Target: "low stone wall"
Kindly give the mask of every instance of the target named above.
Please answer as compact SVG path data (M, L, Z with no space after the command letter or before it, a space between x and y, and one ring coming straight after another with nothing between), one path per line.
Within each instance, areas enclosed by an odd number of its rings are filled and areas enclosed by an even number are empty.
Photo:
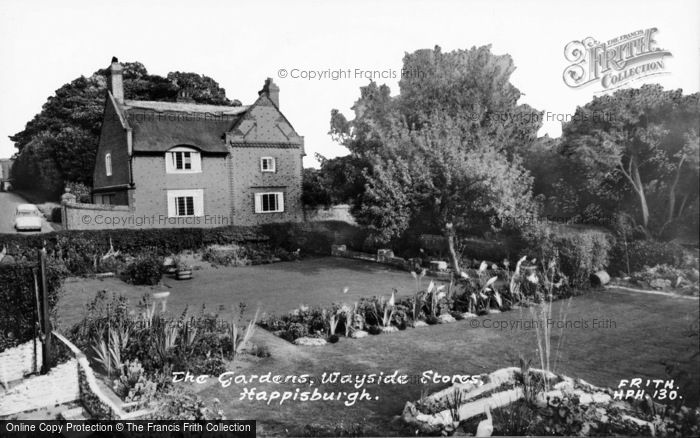
M400 257L396 257L391 250L380 249L376 255L347 249L347 245L332 245L331 250L331 256L341 257L374 262L391 266L407 271L417 270L420 269L420 259L405 259ZM425 274L442 279L449 280L452 274L448 271L442 271L428 270Z
M22 379L27 375L41 369L42 363L42 353L40 340L36 338L36 361L35 358L35 346L34 341L30 341L4 351L0 354L0 383L5 384L12 381Z
M70 350L73 356L70 360L51 369L47 374L30 377L5 392L0 393L0 416L4 416L78 400L94 419L136 419L145 417L152 412L146 408L132 412L127 412L114 402L103 390L99 385L87 358L79 349L66 338L58 332L52 332L53 336ZM15 349L15 354L20 355L26 350L25 343L20 350ZM3 355L11 351L7 350Z
M49 373L28 378L4 393L0 394L0 417L17 413L70 402L80 399L80 390L78 374L79 367L77 359L72 359L67 362L54 367Z
M71 230L90 230L107 229L111 228L116 229L126 229L144 228L143 221L139 221L130 207L121 205L111 205L76 203L64 203L62 206L62 222L64 229Z
M346 204L342 204L338 205L334 205L329 207L318 207L314 208L304 207L304 217L305 221L313 222L320 221L342 221L354 225L358 225L355 219L350 212L350 206Z

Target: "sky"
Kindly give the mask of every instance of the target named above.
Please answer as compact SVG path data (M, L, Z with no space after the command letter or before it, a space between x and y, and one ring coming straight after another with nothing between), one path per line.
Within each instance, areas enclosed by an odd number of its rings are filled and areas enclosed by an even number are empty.
M364 71L380 72L376 82L387 84L396 95L404 53L439 45L443 52L491 44L494 55L511 54L517 69L510 80L523 94L520 101L546 113L540 135L560 136L560 119L574 113L575 108L606 92L600 82L573 89L563 82L563 71L570 63L563 52L568 43L590 37L602 42L643 29L655 28L655 46L671 53L663 58L662 74L635 79L622 87L638 87L646 83L659 83L667 89L682 88L686 94L700 90L700 3L696 1L431 1L261 1L239 2L202 0L194 1L16 1L0 0L0 158L10 156L16 151L8 136L20 131L56 89L82 75L88 76L109 64L111 57L143 63L151 74L165 75L171 71L197 72L214 78L226 91L229 98L251 104L268 76L280 86L280 107L300 135L305 136L307 166L315 166L314 152L330 158L348 153L344 148L333 142L328 134L331 109L336 108L352 119L351 107L359 95L359 88L369 82ZM343 78L307 78L314 72L350 71Z

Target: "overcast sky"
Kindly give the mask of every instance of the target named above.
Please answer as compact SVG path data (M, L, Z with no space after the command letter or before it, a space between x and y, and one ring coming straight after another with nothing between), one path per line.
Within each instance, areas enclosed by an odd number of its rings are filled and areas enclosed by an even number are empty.
M124 61L140 61L153 74L165 75L171 71L186 71L209 75L225 88L229 98L236 98L247 104L253 102L266 77L271 77L280 85L280 108L306 141L307 165L312 165L315 151L330 157L346 154L343 148L333 143L328 135L330 109L337 108L351 118L350 108L359 95L359 87L369 82L362 78L310 80L290 77L292 72L332 70L392 71L400 75L403 53L439 45L444 51L490 44L494 54L511 54L517 68L511 80L524 94L520 101L554 114L571 114L603 89L599 84L577 89L569 88L562 80L562 72L570 63L564 57L564 46L571 41L591 37L603 42L640 29L657 28L656 45L673 53L664 59L665 73L629 83L634 87L653 82L689 93L698 91L700 79L700 1L676 1L419 1L345 2L323 1L251 1L246 4L224 1L16 1L0 0L0 157L10 157L15 150L8 136L20 131L55 90L75 78L107 66L113 55ZM540 134L560 135L560 122L548 121ZM390 86L394 95L398 92L398 79L377 80ZM287 70L286 78L279 78L281 69Z

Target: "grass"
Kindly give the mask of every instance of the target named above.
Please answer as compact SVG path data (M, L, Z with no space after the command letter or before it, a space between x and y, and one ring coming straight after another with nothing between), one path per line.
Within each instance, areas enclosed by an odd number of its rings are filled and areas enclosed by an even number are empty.
M237 315L238 309L230 304L244 303L250 308L260 308L261 313L268 312L285 313L302 305L329 305L335 302L343 302L350 305L361 298L374 295L389 296L395 287L400 295L412 295L415 291L414 281L408 273L364 261L330 258L311 258L296 262L286 262L257 266L208 268L208 263L200 262L204 269L193 271L194 280L179 281L168 277L163 278L163 286L150 287L129 285L116 278L96 279L70 279L64 284L59 306L61 328L68 327L79 320L82 314L82 307L92 299L99 289L123 294L135 305L145 292L170 291L167 307L176 313L189 304L191 311L198 311L204 303L209 311L219 313L225 320Z
M424 371L435 370L442 374L478 374L517 364L517 356L537 358L535 330L502 331L486 328L472 328L469 319L453 323L354 340L342 339L339 343L320 348L301 348L292 346L263 331L255 334L269 344L273 356L256 364L254 370L240 370L244 374L262 374L268 372L285 375L309 374L318 377L324 372L337 371L360 374L397 371L419 377ZM582 378L596 385L615 387L623 379L634 377L667 379L662 360L676 358L680 367L692 374L691 382L680 389L690 403L697 403L699 374L696 360L679 357L679 352L698 351L697 337L683 335L687 329L682 316L689 313L697 315L697 302L607 291L574 298L569 305L569 314L580 320L609 318L616 321L617 327L608 329L571 329L563 331L565 338L560 347L557 371L573 377ZM201 397L223 399L225 412L238 418L255 418L262 429L261 435L300 433L293 427L311 423L322 423L330 427L340 422L351 425L366 421L376 426L380 435L407 435L411 431L401 430L395 416L400 415L406 401L419 399L423 391L430 392L440 389L442 385L422 385L413 379L411 384L380 386L367 384L366 388L376 400L364 401L348 409L340 402L291 402L270 407L261 401L237 400L244 387L233 385L225 389L215 384L201 391ZM530 320L528 311L513 311L476 318L483 325L487 319L494 321ZM296 390L297 385L258 385L256 390ZM350 391L350 386L335 385L322 388L328 391ZM566 302L553 303L554 316ZM552 331L553 345L558 343L559 331Z
M445 375L471 375L490 372L502 367L518 365L520 356L538 362L537 337L534 328L504 329L489 328L501 321L511 324L533 320L530 311L523 309L445 324L354 340L342 338L338 343L321 347L297 347L263 330L256 330L250 344L268 346L273 356L237 362L228 369L238 374L309 375L318 380L323 372L338 371L355 375L398 372L412 377L406 385L364 385L372 399L345 408L342 401L289 401L281 404L239 399L245 385L236 384L223 388L213 377L208 384L192 386L205 400L220 399L227 418L258 420L258 432L261 436L314 434L324 430L340 436L339 426L349 431L371 430L373 435L406 435L412 433L401 428L396 416L400 415L406 401L413 401L444 386L440 384L423 385L418 380L424 371L433 370ZM596 385L616 387L622 378L668 379L664 362L674 362L676 369L690 376L678 389L690 404L696 403L700 393L697 338L698 300L686 298L633 293L620 290L606 290L552 303L551 317L566 313L568 322L588 322L589 328L553 329L551 343L556 361L556 372L584 379ZM285 311L304 304L354 303L360 296L387 295L395 286L401 295L414 294L414 280L406 273L352 260L325 258L262 266L195 271L195 281L187 282L167 281L172 287L167 307L177 314L186 303L196 311L204 300L213 311L218 303L244 302L263 311ZM104 280L81 280L68 283L58 311L65 324L75 312L79 317L81 303L89 301L99 288L121 291L135 303L146 288L127 285L115 279ZM259 391L304 391L318 387L320 391L355 391L350 384L322 384L309 388L302 385L262 383L248 385ZM593 320L615 322L611 327L590 327ZM303 429L313 423L313 431Z

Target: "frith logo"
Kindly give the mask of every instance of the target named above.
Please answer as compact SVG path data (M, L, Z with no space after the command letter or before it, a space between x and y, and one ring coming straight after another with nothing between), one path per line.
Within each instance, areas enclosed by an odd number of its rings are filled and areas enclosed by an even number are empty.
M665 73L664 57L673 55L668 51L657 47L654 38L657 28L643 29L603 42L599 42L591 37L579 41L575 40L567 44L564 51L567 61L572 63L563 71L563 79L567 86L574 88L579 88L599 81L604 90L616 89L632 81L653 75Z

